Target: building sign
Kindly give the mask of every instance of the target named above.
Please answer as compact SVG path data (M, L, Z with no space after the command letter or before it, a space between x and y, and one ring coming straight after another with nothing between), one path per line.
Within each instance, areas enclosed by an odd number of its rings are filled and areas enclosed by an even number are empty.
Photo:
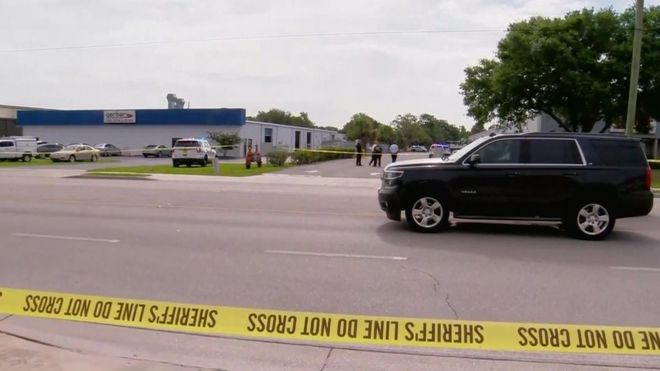
M132 124L136 123L136 115L134 110L114 110L110 111L104 111L104 124Z

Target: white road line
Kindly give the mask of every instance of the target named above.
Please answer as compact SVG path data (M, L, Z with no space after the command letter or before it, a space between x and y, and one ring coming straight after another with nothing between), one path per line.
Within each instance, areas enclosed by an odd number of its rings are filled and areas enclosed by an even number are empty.
M308 173L317 173L320 171L316 170L311 170L307 171L304 172Z
M352 254L330 253L310 252L300 251L278 250L265 250L264 252L268 253L277 254L300 255L312 256L331 257L354 258L372 259L395 260L407 260L407 257L397 256L384 256L368 255Z
M375 172L377 173L370 173L371 176L377 176L382 174L379 172Z
M67 240L85 241L94 242L117 243L121 241L117 239L103 239L82 237L68 236L46 235L39 234L21 233L13 233L14 236L22 237L41 238L45 238Z
M660 272L660 268L641 267L625 266L610 266L609 269L618 270L638 271L651 272Z

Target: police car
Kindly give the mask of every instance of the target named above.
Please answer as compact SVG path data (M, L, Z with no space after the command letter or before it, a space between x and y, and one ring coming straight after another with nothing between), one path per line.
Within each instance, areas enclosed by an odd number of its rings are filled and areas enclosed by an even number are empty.
M183 165L190 167L192 165L206 166L216 156L216 152L210 145L208 141L203 139L188 138L186 139L181 139L177 140L173 148L172 155L173 166L176 167Z

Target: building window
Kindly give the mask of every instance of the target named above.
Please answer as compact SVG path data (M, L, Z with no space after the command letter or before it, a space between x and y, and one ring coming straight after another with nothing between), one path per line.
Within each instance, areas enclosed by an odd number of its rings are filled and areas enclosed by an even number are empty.
M272 143L272 137L273 129L271 128L265 128L264 131L264 142L267 143Z
M306 144L307 144L307 148L311 148L312 146L312 142L311 144L312 138L312 134L311 132L307 132L306 135L307 139Z

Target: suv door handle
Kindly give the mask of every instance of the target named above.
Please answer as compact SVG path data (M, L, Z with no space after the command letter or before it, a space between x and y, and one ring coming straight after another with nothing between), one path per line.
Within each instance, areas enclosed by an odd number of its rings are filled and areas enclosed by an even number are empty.
M519 172L507 172L506 175L508 177L516 177L521 175L521 173Z
M562 175L569 176L576 176L579 174L576 172L566 172Z

